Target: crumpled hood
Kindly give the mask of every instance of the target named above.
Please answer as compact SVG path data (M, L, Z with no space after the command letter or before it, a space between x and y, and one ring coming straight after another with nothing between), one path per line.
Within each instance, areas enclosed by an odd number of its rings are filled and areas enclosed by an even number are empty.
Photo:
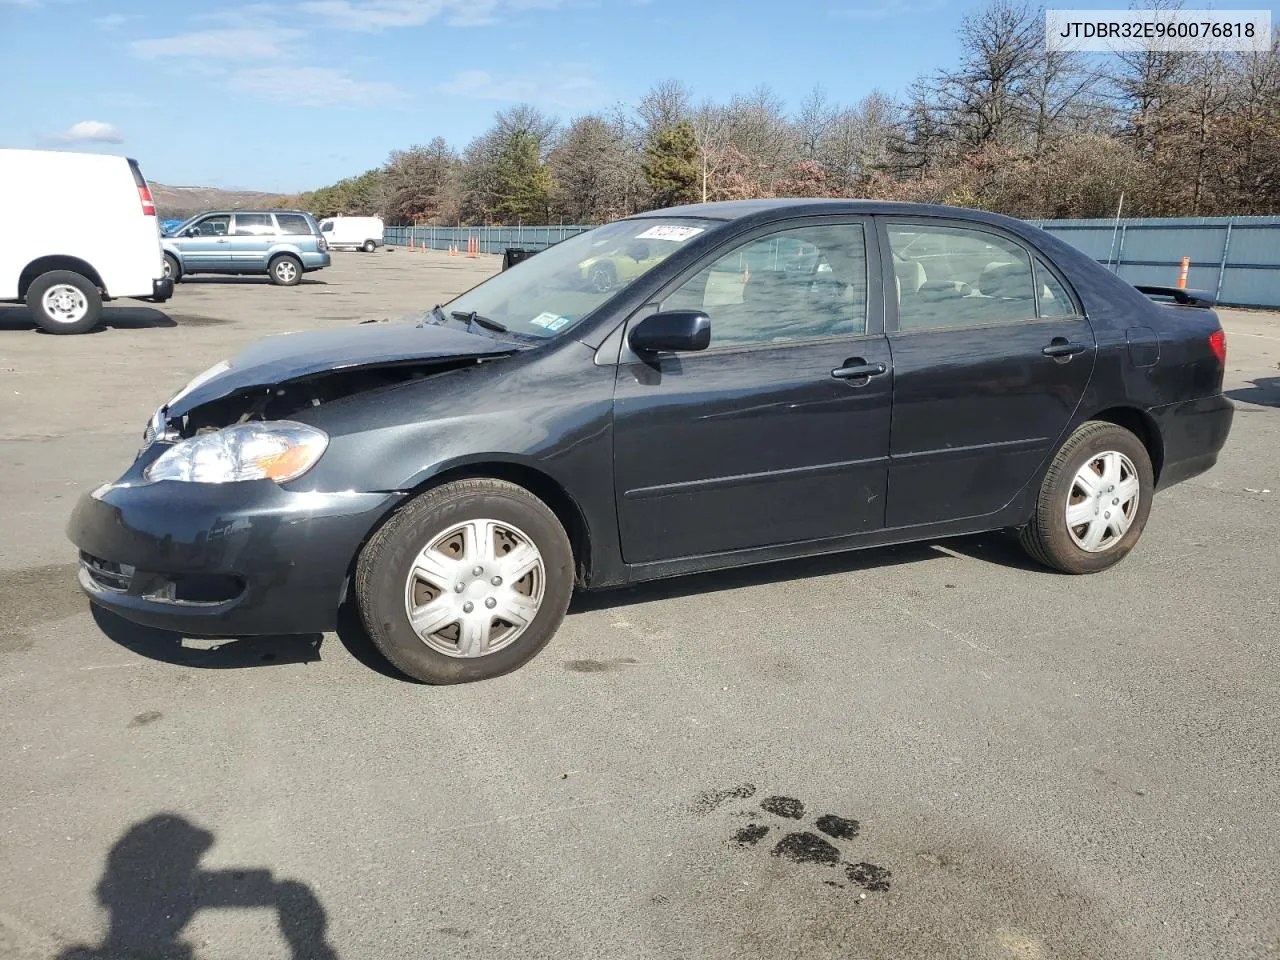
M229 368L171 401L164 410L171 417L179 417L200 406L248 388L274 386L314 374L365 366L391 365L434 360L507 355L522 349L519 345L451 328L400 321L389 323L370 323L344 328L290 333L263 338L231 358Z

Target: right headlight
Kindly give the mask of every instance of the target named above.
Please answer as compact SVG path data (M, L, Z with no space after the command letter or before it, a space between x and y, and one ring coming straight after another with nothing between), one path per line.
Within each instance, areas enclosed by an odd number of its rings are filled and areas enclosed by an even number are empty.
M146 468L144 475L150 481L167 480L210 483L222 483L269 478L280 483L295 479L314 466L327 447L328 435L314 427L291 421L270 421L238 424L179 442L160 456Z

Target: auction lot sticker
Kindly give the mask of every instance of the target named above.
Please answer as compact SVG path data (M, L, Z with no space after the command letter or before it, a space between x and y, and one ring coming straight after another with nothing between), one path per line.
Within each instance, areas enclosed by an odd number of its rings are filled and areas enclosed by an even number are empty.
M1140 51L1183 52L1268 51L1271 47L1271 10L1254 10L1127 9L1123 10L1046 10L1046 48L1052 52L1131 52Z

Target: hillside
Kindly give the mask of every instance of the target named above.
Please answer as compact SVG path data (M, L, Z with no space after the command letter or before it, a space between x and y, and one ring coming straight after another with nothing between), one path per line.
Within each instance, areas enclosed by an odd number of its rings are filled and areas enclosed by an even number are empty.
M182 219L205 210L214 209L231 209L251 207L268 207L273 205L284 195L264 192L236 190L227 190L211 187L189 186L170 186L152 182L150 186L161 219Z

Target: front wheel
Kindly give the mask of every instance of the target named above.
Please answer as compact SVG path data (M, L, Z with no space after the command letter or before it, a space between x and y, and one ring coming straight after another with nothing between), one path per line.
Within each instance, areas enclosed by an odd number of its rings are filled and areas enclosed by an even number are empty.
M364 625L375 645L390 662L408 676L427 683L448 684L492 678L516 669L534 657L548 642L563 620L574 585L573 557L568 538L554 513L528 490L508 482L483 478L457 481L429 490L399 510L370 540L361 553L356 567L355 590Z
M166 279L170 279L176 283L181 279L182 273L181 267L176 257L166 252L163 256L163 275Z
M290 255L280 255L273 259L269 266L269 275L271 282L277 285L289 286L296 285L300 282L302 275L302 265L298 259Z
M371 253L375 252L376 246L375 241L371 240L366 240L361 249L366 253Z
M99 322L102 306L102 297L96 285L84 276L71 271L55 270L36 277L27 290L26 303L37 325L47 332L57 334L77 334L89 331Z
M1042 483L1034 517L1020 533L1020 542L1034 560L1065 573L1078 574L1097 572L1118 563L1137 544L1150 512L1154 483L1152 464L1145 446L1132 432L1106 421L1090 421L1081 425L1069 438L1053 460Z

